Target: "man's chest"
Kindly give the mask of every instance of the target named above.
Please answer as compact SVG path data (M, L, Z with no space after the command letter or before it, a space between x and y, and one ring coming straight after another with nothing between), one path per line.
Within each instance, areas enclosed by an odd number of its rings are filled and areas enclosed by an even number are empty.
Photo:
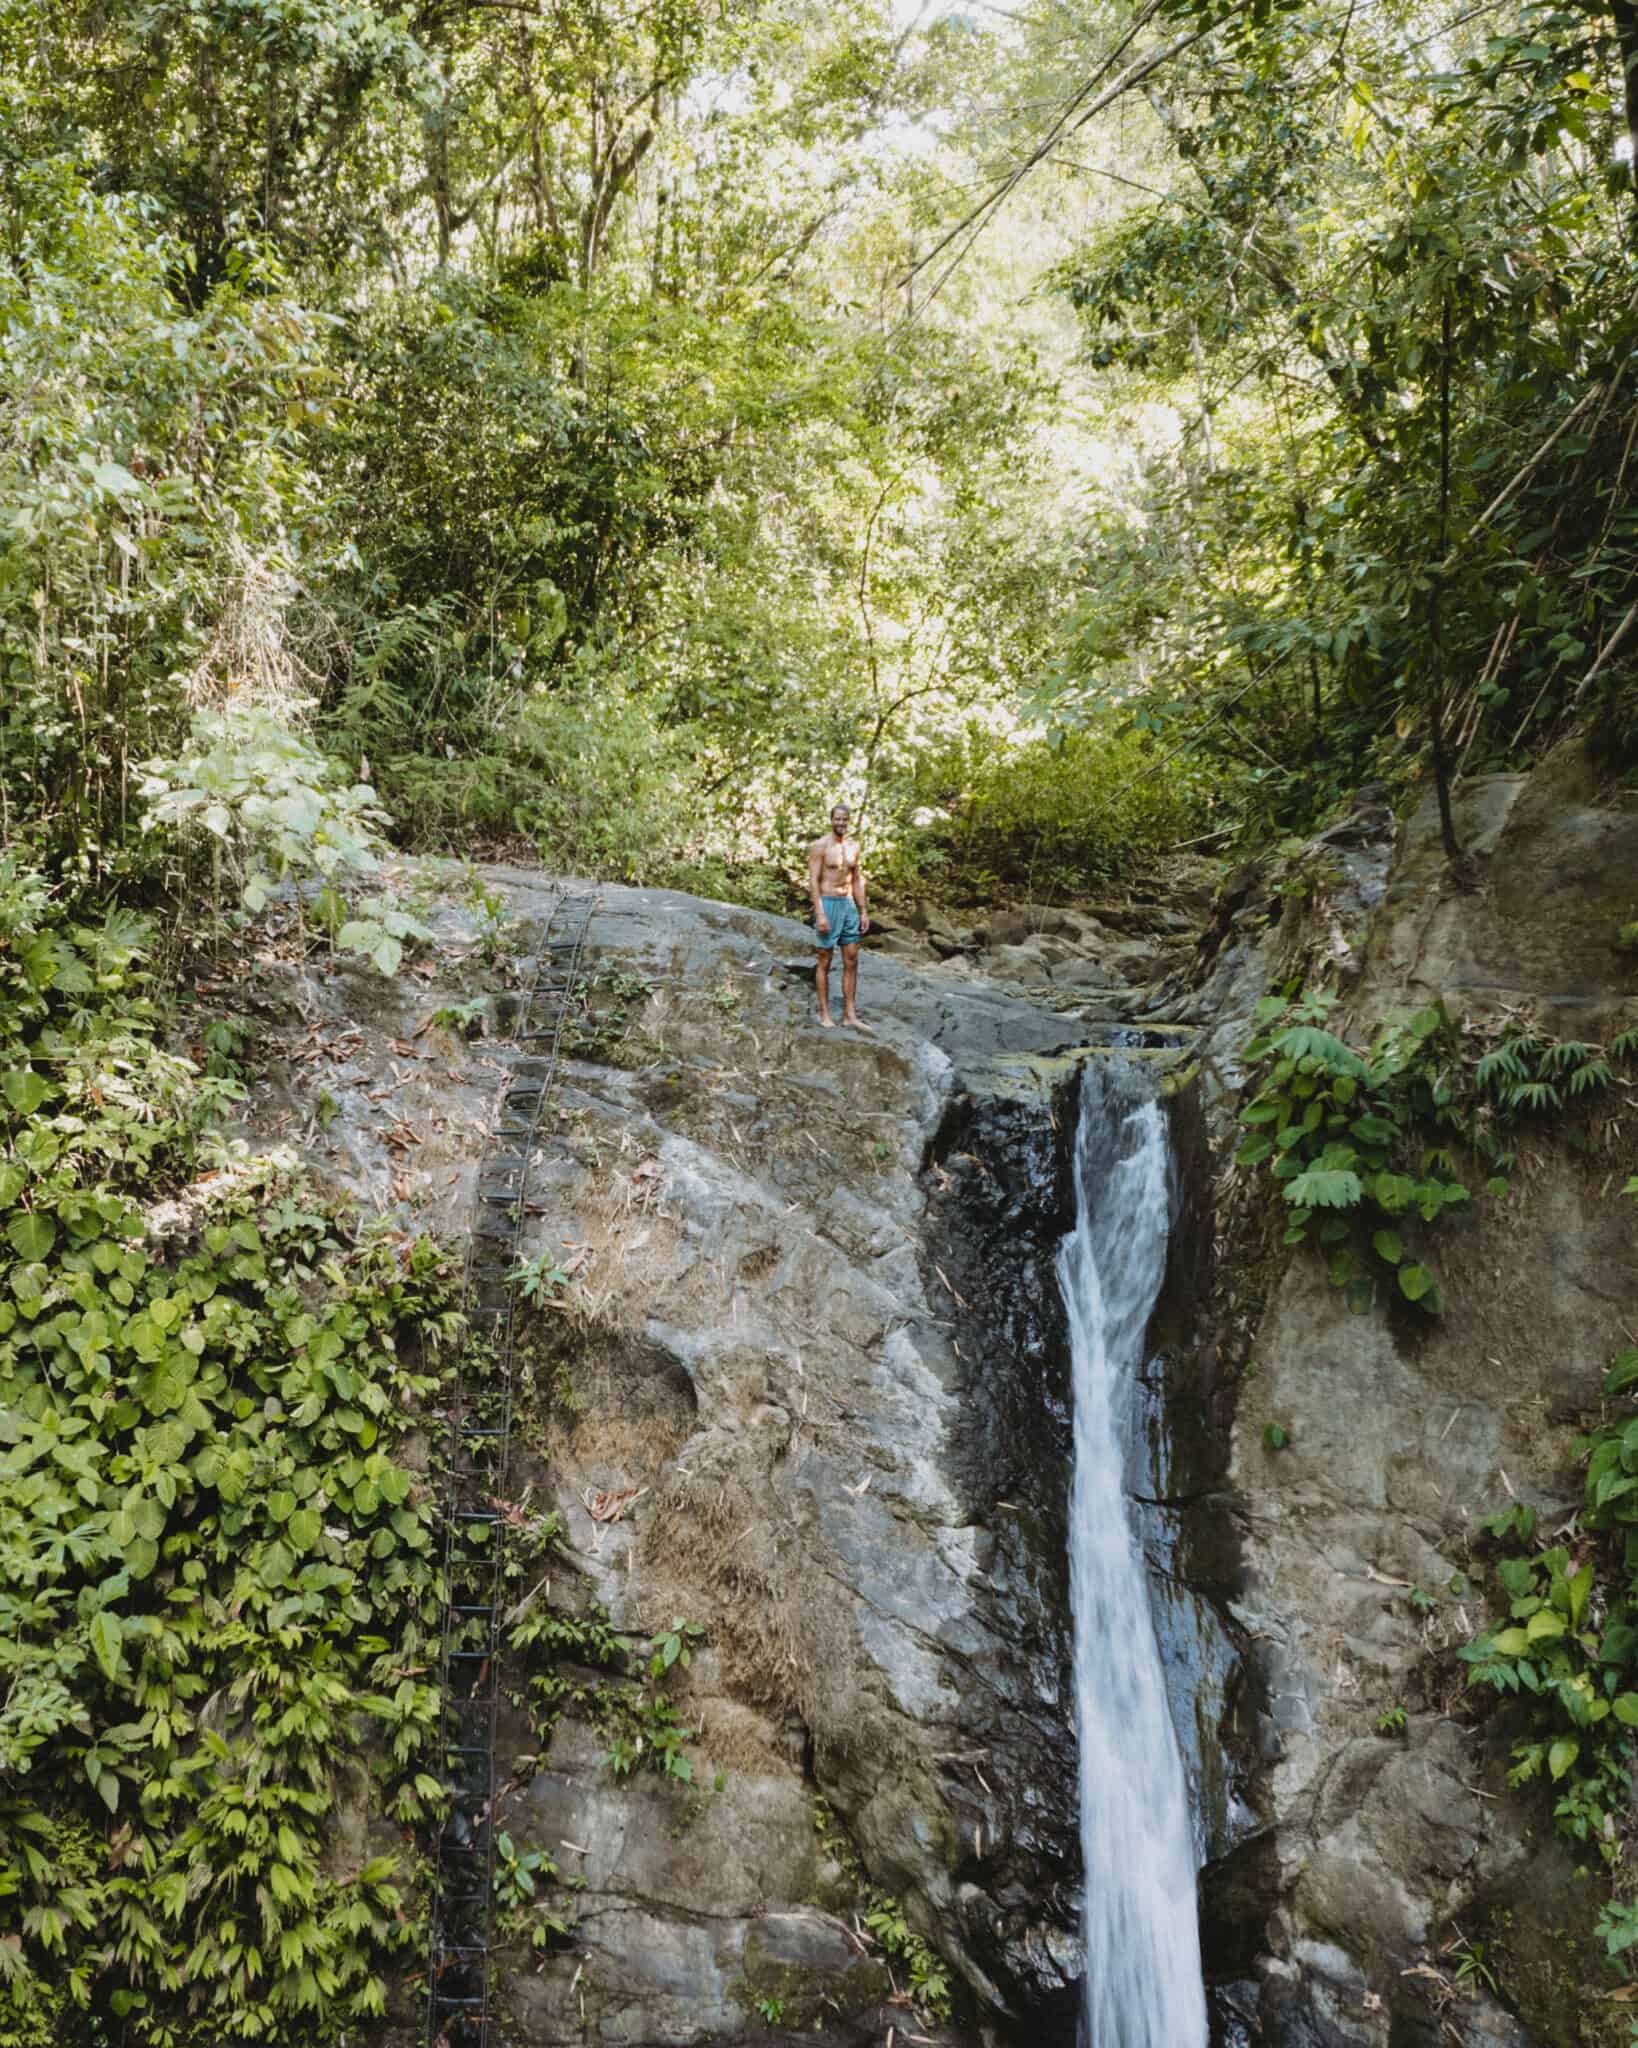
M849 840L839 841L833 839L824 843L821 857L823 873L827 881L848 882L858 865L859 853L857 844Z

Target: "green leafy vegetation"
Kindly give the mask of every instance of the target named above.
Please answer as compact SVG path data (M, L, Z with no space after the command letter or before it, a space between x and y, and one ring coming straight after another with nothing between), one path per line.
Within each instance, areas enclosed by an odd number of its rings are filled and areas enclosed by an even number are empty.
M496 1833L493 1887L497 1905L501 1910L498 1929L502 1939L514 1939L526 1932L531 1949L545 1951L572 1938L575 1922L552 1902L551 1887L563 1886L570 1894L583 1888L583 1879L565 1876L555 1859L544 1849L520 1849L510 1834L502 1829Z
M0 1717L0 2039L41 2042L87 2013L119 2019L130 2042L327 2041L384 2010L383 1968L414 1939L415 1855L366 1853L348 1868L331 1854L337 1800L414 1824L442 1798L431 1764L439 1696L421 1676L434 1660L440 1609L427 1486L400 1454L442 1372L438 1346L457 1329L449 1264L428 1242L357 1231L285 1165L241 1157L211 1139L211 1116L239 1090L163 1049L142 963L147 933L122 912L94 924L49 919L41 890L8 871L0 965L0 1218L0 1464L5 1704Z
M1591 1606L1596 1573L1592 1561L1576 1564L1561 1544L1532 1555L1504 1556L1495 1569L1509 1606L1506 1624L1487 1631L1459 1653L1470 1667L1470 1682L1530 1701L1531 1734L1514 1746L1509 1782L1518 1787L1541 1779L1553 1788L1555 1826L1576 1847L1612 1865L1622 1857L1619 1818L1626 1808L1633 1763L1633 1731L1638 1728L1638 1690L1631 1689L1638 1636L1628 1599ZM1526 1508L1500 1518L1507 1534L1529 1541L1534 1532L1534 1514Z
M101 875L157 861L175 891L205 862L217 900L258 908L281 881L343 892L372 865L384 825L419 847L525 840L565 867L629 878L683 878L774 905L833 789L847 785L889 873L1051 883L1100 877L1199 825L1213 791L1139 729L1030 741L1019 686L1052 662L1083 527L1061 491L1055 437L1068 327L1056 309L1017 315L1018 284L987 259L975 302L902 323L881 305L940 199L915 154L881 142L898 119L943 133L951 172L973 159L954 121L998 52L990 37L937 20L906 37L875 0L831 10L549 5L514 17L352 9L343 24L258 1L175 13L3 0L0 66L16 142L1 165L9 238L0 298L17 401L0 411L2 838L16 829ZM339 944L387 966L408 932L352 904L318 913Z
M1329 1275L1357 1311L1369 1310L1387 1286L1425 1313L1439 1313L1444 1299L1432 1268L1414 1252L1409 1236L1415 1224L1432 1227L1446 1211L1471 1199L1467 1185L1457 1178L1447 1139L1458 1126L1454 1034L1442 1010L1430 1007L1384 1027L1367 1053L1356 1052L1328 1028L1337 999L1321 990L1290 998L1270 997L1257 1006L1258 1033L1245 1048L1259 1084L1239 1117L1249 1134L1235 1155L1241 1167L1266 1166L1287 1207L1286 1243L1315 1243L1327 1254Z
M414 1930L412 1878L318 1862L316 1803L361 1771L393 1823L431 1801L428 1506L405 1443L434 1386L451 1296L437 1259L343 1220L290 1167L242 1158L218 1137L258 1048L245 1017L203 1018L186 1058L170 982L193 949L275 941L401 971L430 929L387 856L521 846L555 866L785 908L803 844L845 792L887 896L1096 893L1178 845L1258 847L1324 819L1369 776L1403 809L1432 781L1451 854L1461 779L1577 747L1608 777L1634 773L1638 632L1630 21L1557 4L1129 8L1038 0L1003 9L615 0L456 8L283 0L0 0L0 1074L0 1410L17 1503L0 1844L0 2010L19 2042L86 2026L155 2044L337 2039L378 2004L381 1961ZM1524 1018L1494 1047L1465 1047L1436 1008L1350 1044L1328 995L1292 988L1260 1017L1242 1163L1277 1191L1289 1243L1317 1246L1352 1306L1443 1307L1435 1246L1477 1189L1504 1200L1532 1129L1580 1134L1610 1110L1638 1047L1553 1040ZM1582 1613L1547 1551L1530 1557L1487 1682L1543 1719L1533 1777L1576 1797L1592 1843L1623 1741L1600 1616L1625 1602L1619 1566ZM526 1594L514 1633L540 1740L566 1702L601 1714L611 1768L690 1780L686 1624L641 1642ZM635 1060L641 983L588 994L574 1050ZM503 1858L509 1906L556 1940L555 1872L532 1847ZM878 1939L930 2012L949 1995L936 1959L878 1898ZM477 959L495 966L513 943L504 902L464 871ZM1626 1497L1625 1437L1587 1447L1609 1517ZM531 1307L561 1300L565 1270L544 1257L517 1276ZM1314 862L1275 883L1287 909L1324 886ZM466 1036L482 1023L473 998L429 1020ZM1629 944L1631 901L1612 895L1611 943ZM551 1561L546 1522L517 1568Z
M530 1713L537 1749L544 1754L560 1716L570 1710L600 1730L609 1743L601 1761L617 1780L647 1768L684 1786L695 1787L694 1761L688 1751L701 1732L684 1714L670 1691L676 1674L690 1668L693 1649L706 1639L703 1625L678 1617L648 1642L616 1631L600 1606L579 1614L551 1601L548 1571L509 1618L508 1642L522 1657L521 1683L513 1690L514 1704ZM556 1517L546 1517L535 1527L532 1562L548 1565L560 1547L561 1529ZM516 1576L530 1567L514 1556L507 1567Z
M1566 1135L1580 1135L1570 1115L1589 1112L1638 1054L1638 1030L1619 1033L1605 1046L1525 1030L1512 1033L1472 1059L1443 1009L1436 1005L1388 1021L1365 1052L1351 1047L1330 1028L1339 999L1324 990L1264 998L1245 1051L1256 1085L1238 1118L1247 1133L1235 1156L1239 1167L1264 1167L1286 1206L1285 1243L1315 1245L1326 1255L1329 1276L1357 1313L1398 1298L1431 1315L1443 1312L1444 1293L1422 1244L1448 1214L1468 1207L1473 1193L1458 1171L1458 1160L1487 1172L1483 1192L1493 1198L1507 1195L1518 1127L1527 1118L1557 1117Z
M482 1036L489 1005L487 997L475 997L440 1006L434 1010L430 1021L433 1026L467 1040Z
M520 1298L531 1307L548 1306L559 1300L571 1277L550 1253L542 1253L518 1262L514 1277Z
M1519 1502L1487 1520L1484 1530L1501 1551L1494 1570L1509 1612L1459 1651L1472 1685L1488 1687L1523 1714L1524 1734L1514 1742L1510 1784L1549 1787L1555 1831L1581 1856L1618 1875L1616 1895L1604 1904L1598 1927L1610 1963L1632 1982L1638 1914L1622 1894L1630 1853L1632 1787L1638 1762L1638 1406L1638 1349L1626 1348L1611 1360L1602 1388L1607 1404L1620 1403L1620 1410L1577 1439L1573 1451L1585 1467L1583 1508L1572 1522L1576 1543L1537 1548L1535 1510ZM1638 1195L1638 1181L1628 1181L1623 1195Z
M828 1802L820 1797L813 1802L814 1827L825 1853L837 1864L856 1891L862 1922L890 1965L904 1970L911 1999L934 2021L948 2021L952 2011L953 1984L944 1960L906 1920L901 1903L869 1882L857 1849Z
M1635 395L1624 374L1636 317L1629 279L1634 187L1621 110L1636 51L1625 15L1525 0L1481 15L1409 6L1364 21L1344 8L1263 8L1204 41L1124 118L1121 147L1063 146L1088 186L1131 182L1053 274L1081 322L1087 359L1106 372L1107 413L1143 450L1101 493L1100 527L1064 655L1042 694L1066 721L1100 717L1117 701L1227 774L1239 801L1271 823L1300 822L1371 774L1404 792L1431 769L1454 853L1448 791L1459 774L1522 763L1578 728L1596 733L1604 760L1632 764L1634 533L1627 488ZM1072 77L1043 20L1037 30L1044 65ZM1169 435L1144 431L1157 402L1169 407Z
M1577 732L1617 769L1632 763L1633 595L1630 177L1614 148L1628 52L1618 18L1531 0L1459 19L1413 3L1362 23L1345 4L1161 12L1033 0L998 17L935 7L907 26L887 4L638 7L318 12L255 0L174 10L3 0L0 63L14 137L3 161L9 398L0 414L1 837L17 830L102 877L152 857L132 827L155 804L258 895L256 834L290 831L271 868L338 858L381 803L413 844L530 840L561 864L626 877L684 876L768 902L834 787L848 786L885 876L904 886L1079 888L1200 833L1305 826L1372 774L1396 793L1522 762ZM1124 76L1068 134L1053 122L1119 54ZM1151 74L1183 16L1190 46Z
M1616 1077L1612 1066L1638 1057L1638 1029L1616 1034L1608 1049L1578 1040L1554 1040L1532 1030L1510 1035L1480 1059L1475 1070L1475 1081L1505 1112L1553 1115L1610 1087Z

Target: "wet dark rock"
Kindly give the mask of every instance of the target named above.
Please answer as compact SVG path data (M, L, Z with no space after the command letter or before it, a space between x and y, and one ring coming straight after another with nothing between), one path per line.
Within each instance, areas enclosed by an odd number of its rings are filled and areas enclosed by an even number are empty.
M875 1883L946 1957L961 1988L960 2038L1072 2046L1077 1998L1079 1865L1065 1609L1067 1370L1053 1259L1069 1220L1068 1146L1076 1062L1092 1028L987 984L867 956L860 999L875 1036L816 1028L809 935L790 922L664 892L609 889L593 919L589 972L619 986L630 1033L578 1026L524 1246L573 1270L565 1307L531 1324L517 1487L562 1517L574 1557L561 1597L597 1601L635 1636L683 1615L708 1629L678 1697L700 1734L694 1792L646 1774L616 1783L601 1761L607 1738L571 1713L507 1802L505 1822L586 1879L572 1956L507 1961L517 2042L756 2042L767 2033L759 1998L800 2014L803 2039L880 2039L880 1955L850 1936L862 1902L814 1834L814 1798L823 1793ZM371 1009L327 976L294 991L319 1036L359 1016L348 1065L322 1077L339 1110L322 1145L332 1169L384 1203L406 1199L459 1230L480 1134L504 1067L493 1046L414 1032L447 997L438 984L375 986ZM486 871L519 918L538 928L550 890L528 871ZM307 1120L299 1075L286 1072L255 1103L259 1120ZM620 1521L594 1521L587 1501L634 1488ZM436 969L458 971L461 923L448 916ZM397 1146L371 1098L390 1086Z

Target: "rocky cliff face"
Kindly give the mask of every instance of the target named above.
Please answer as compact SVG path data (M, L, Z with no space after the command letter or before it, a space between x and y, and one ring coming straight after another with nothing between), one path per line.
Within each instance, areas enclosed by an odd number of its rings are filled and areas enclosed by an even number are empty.
M1580 1995L1589 1913L1538 1807L1504 1792L1505 1740L1462 1711L1447 1652L1482 1620L1473 1526L1513 1492L1562 1517L1574 1504L1567 1429L1638 1318L1632 1217L1606 1193L1621 1159L1534 1147L1512 1195L1453 1233L1441 1324L1349 1317L1311 1258L1276 1248L1250 1186L1225 1167L1250 1011L1273 977L1298 970L1342 985L1357 1028L1434 996L1480 1027L1527 1008L1553 1029L1593 1038L1631 1010L1613 927L1631 916L1638 822L1559 772L1472 785L1460 814L1475 866L1460 888L1445 874L1430 816L1403 828L1368 799L1314 850L1298 888L1253 867L1230 879L1194 950L1147 905L1052 929L901 932L863 968L869 1036L817 1029L801 926L661 892L604 889L591 931L592 985L539 1164L527 1247L569 1276L529 1333L513 1494L562 1518L567 1545L550 1597L645 1638L683 1617L706 1630L676 1698L696 1736L692 1788L647 1772L612 1777L595 1711L569 1706L543 1755L518 1716L503 1824L582 1881L569 1952L506 1958L516 2040L630 2045L933 2037L907 2006L905 1966L860 1933L864 1886L892 1895L958 1980L946 2042L1073 2042L1079 1886L1066 1615L1067 1371L1053 1254L1069 1220L1068 1148L1081 1061L1184 1052L1171 1102L1178 1180L1171 1272L1156 1318L1148 1437L1134 1461L1166 1662L1200 1816L1205 1944L1219 2039L1333 2048L1600 2042L1598 2008ZM504 992L470 1044L428 1020L497 980L466 913L446 907L429 963L401 984L277 969L261 978L268 1058L249 1118L258 1136L294 1134L334 1176L453 1235L466 1228L476 1153L506 1064ZM487 870L525 956L551 889L533 872ZM1493 1992L1455 1959L1460 1942L1483 1943Z
M1069 1219L1068 1149L1079 1047L1112 1036L973 977L868 960L862 998L873 1034L820 1031L813 1015L810 938L800 925L676 896L604 889L591 928L592 991L535 1177L540 1206L524 1246L572 1275L562 1306L537 1319L513 1488L563 1517L572 1603L642 1637L683 1616L706 1629L678 1700L693 1726L694 1790L642 1773L617 1782L601 1760L608 1738L570 1711L538 1762L521 1721L504 1825L582 1879L573 1954L543 1964L515 1955L508 1989L522 2041L752 2041L782 2027L830 2041L873 2040L909 2022L903 1970L859 1934L859 1873L836 1831L844 1828L867 1874L949 1960L960 1987L951 2037L1072 2042L1080 1870L1066 1632L1067 1377L1053 1257ZM463 921L448 915L430 981L388 989L344 976L292 984L331 1106L329 1162L375 1201L401 1201L451 1231L466 1223L472 1159L504 1063L486 1041L459 1047L422 1024L463 984ZM257 1098L259 1128L309 1114L315 1089L301 1069ZM536 875L493 872L528 940L549 893Z
M1538 1507L1546 1530L1572 1525L1581 1485L1568 1453L1575 1424L1596 1408L1603 1369L1638 1318L1638 1242L1631 1205L1613 1198L1636 1159L1628 1103L1619 1104L1588 1151L1567 1148L1548 1126L1527 1134L1513 1192L1441 1232L1448 1305L1441 1320L1350 1315L1313 1255L1270 1259L1233 1173L1218 1190L1228 1238L1214 1334L1243 1380L1231 1430L1227 1500L1242 1543L1234 1612L1248 1649L1250 1717L1240 1732L1262 1826L1207 1873L1208 1964L1226 1981L1225 2024L1251 2038L1330 2048L1383 2048L1434 2042L1575 2044L1626 2038L1601 1997L1589 1931L1596 1906L1551 1835L1550 1800L1507 1791L1504 1729L1467 1711L1449 1653L1485 1620L1486 1583L1476 1524L1517 1497ZM1388 1013L1438 1000L1470 1030L1496 1034L1528 1017L1554 1035L1599 1040L1633 1022L1632 972L1613 942L1638 876L1638 810L1600 800L1568 758L1529 778L1491 778L1468 787L1457 809L1471 872L1449 876L1430 806L1397 833L1387 812L1367 802L1310 856L1313 890L1283 903L1246 875L1205 947L1203 1090L1223 1133L1249 1005L1276 972L1319 970L1347 992L1346 1024L1364 1037ZM1268 1422L1289 1432L1289 1449L1264 1449ZM1491 1982L1461 1967L1478 1949Z

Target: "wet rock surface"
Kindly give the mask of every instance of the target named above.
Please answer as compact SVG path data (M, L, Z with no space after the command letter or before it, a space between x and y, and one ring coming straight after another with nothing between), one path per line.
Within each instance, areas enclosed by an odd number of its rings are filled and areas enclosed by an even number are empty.
M1104 901L1068 905L1026 900L970 913L916 903L886 913L878 943L891 956L1007 989L1049 1008L1107 1018L1140 1016L1149 1010L1154 987L1168 977L1181 978L1221 877L1219 862L1180 853L1165 864L1165 871Z
M814 1829L815 1798L828 1800L869 1876L951 1963L962 1988L949 2040L1074 2041L1079 1875L1064 1549L1070 1415L1054 1252L1068 1221L1075 1065L1089 1039L1152 1055L1177 1039L1062 1015L976 977L866 955L860 998L872 1034L817 1028L809 934L793 922L662 892L605 888L590 927L590 1006L569 1046L553 1128L540 1148L524 1248L570 1274L562 1303L532 1325L512 1487L564 1519L571 1600L643 1638L683 1616L707 1629L676 1699L695 1727L693 1788L644 1772L616 1782L594 1717L566 1715L539 1761L521 1716L507 1724L517 1769L500 1821L583 1881L571 1953L507 1958L508 1999L520 2041L649 2044L801 2037L840 2044L929 2029L907 2006L905 1971L861 1929L859 1888ZM426 968L394 985L344 972L270 976L263 991L284 1005L248 1118L259 1136L289 1134L367 1199L456 1235L466 1226L475 1158L509 1057L492 1036L457 1037L471 990L493 982L464 911L433 905L438 944ZM538 873L489 868L526 956L554 892ZM615 1521L592 1514L602 1497L631 1492ZM486 1011L492 1032L514 1007L501 996Z
M1516 1198L1459 1221L1440 1242L1449 1310L1441 1323L1350 1316L1313 1261L1281 1250L1227 1159L1252 1009L1275 978L1337 985L1350 1033L1433 998L1486 1028L1528 1013L1552 1031L1593 1038L1632 1018L1630 964L1610 944L1638 869L1638 816L1553 763L1534 778L1474 782L1457 806L1469 868L1446 873L1431 806L1402 826L1370 790L1296 862L1233 872L1194 936L1159 919L1156 899L958 928L930 914L865 957L861 1003L875 1034L821 1033L812 1017L811 934L792 922L656 891L603 890L592 936L593 991L539 1163L528 1245L571 1275L564 1302L534 1322L515 1487L564 1518L571 1600L644 1637L684 1615L709 1631L677 1697L698 1735L695 1786L609 1775L595 1718L565 1716L541 1760L519 1720L505 1822L586 1881L568 1954L508 1956L506 1982L520 2042L646 2044L907 2038L1067 2045L1074 2037L1079 1872L1066 1636L1067 1370L1053 1259L1067 1222L1076 1063L1089 1056L1181 1058L1172 1110L1180 1182L1143 1452L1133 1463L1168 1675L1203 1825L1202 1927L1217 2041L1291 2048L1603 2048L1610 2010L1586 1996L1592 1900L1552 1841L1547 1812L1505 1791L1506 1736L1470 1722L1442 1670L1483 1618L1472 1531L1513 1490L1562 1522L1578 1492L1567 1443L1610 1354L1638 1322L1636 1213L1608 1193L1637 1162L1537 1148ZM234 993L267 1024L250 1129L294 1142L363 1196L458 1237L506 1060L507 1002L471 911L440 906L434 956L405 979L275 968ZM965 1990L949 2028L928 2029L905 2002L905 1972L861 1931L859 1865L812 1822L822 1795L869 1876L948 1959ZM553 889L531 870L484 870L525 955ZM1460 1944L1478 1942L1491 1978L1458 1982ZM481 1036L430 1021L467 1004L485 1012ZM600 1496L631 1494L617 1521L592 1514Z

